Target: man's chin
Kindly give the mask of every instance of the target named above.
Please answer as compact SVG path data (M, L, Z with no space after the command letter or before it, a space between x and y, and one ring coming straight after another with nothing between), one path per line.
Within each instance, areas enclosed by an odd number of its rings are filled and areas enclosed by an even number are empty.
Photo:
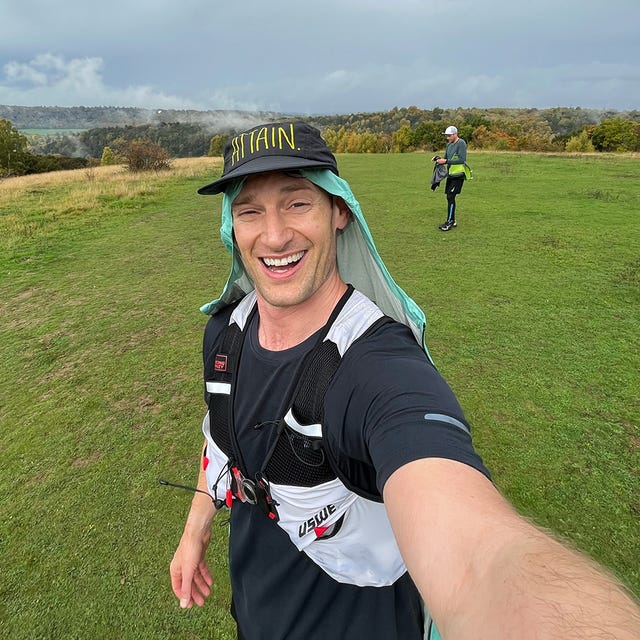
M258 298L267 304L275 308L285 308L294 307L305 301L305 296L296 288L284 286L273 286L269 287L256 287Z

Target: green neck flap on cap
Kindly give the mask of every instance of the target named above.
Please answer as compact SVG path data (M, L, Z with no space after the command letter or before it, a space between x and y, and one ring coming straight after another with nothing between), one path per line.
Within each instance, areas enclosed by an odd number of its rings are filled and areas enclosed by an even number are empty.
M339 273L344 281L351 284L374 302L387 315L409 327L417 341L430 356L424 340L425 336L426 319L422 310L395 282L381 259L359 205L348 183L327 169L301 169L300 174L330 194L341 197L353 213L353 220L337 237L337 256ZM238 179L227 187L223 195L222 212L221 239L232 257L231 273L220 297L201 307L202 312L212 315L241 298L254 289L253 283L247 274L238 252L233 242L232 227L232 204L242 188L245 179Z

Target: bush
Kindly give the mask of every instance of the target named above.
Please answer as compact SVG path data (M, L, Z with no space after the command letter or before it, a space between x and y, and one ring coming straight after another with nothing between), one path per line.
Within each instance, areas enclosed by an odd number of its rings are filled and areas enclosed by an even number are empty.
M135 140L126 144L123 153L128 170L135 173L145 171L156 171L167 170L171 168L171 160L168 152L161 146L153 142L146 140Z
M63 156L59 155L41 155L25 154L21 174L34 174L65 170L72 170L85 168L91 164L90 160L85 158Z
M122 159L117 156L109 146L105 146L101 157L100 164L102 166L108 166L122 163Z
M215 157L223 156L225 146L228 140L229 136L219 134L221 135L215 135L211 138L209 147L208 156Z
M594 146L586 129L581 131L578 135L572 136L567 142L564 149L568 152L594 152L595 150Z

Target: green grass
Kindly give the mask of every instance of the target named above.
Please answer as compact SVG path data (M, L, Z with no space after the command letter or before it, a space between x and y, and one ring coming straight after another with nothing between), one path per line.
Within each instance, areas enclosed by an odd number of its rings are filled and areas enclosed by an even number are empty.
M69 195L64 184L24 198L22 207L0 200L0 216L13 216L0 239L0 351L4 369L0 381L0 637L13 639L231 639L225 527L216 523L209 559L218 585L205 608L180 612L169 586L168 565L180 535L191 495L157 485L160 477L184 483L195 482L203 412L200 349L205 318L197 308L217 295L227 277L229 263L218 237L220 199L196 196L195 189L211 177L159 177L134 200L104 195L94 200L90 211L64 206L64 214L46 218L56 201ZM638 334L640 322L640 160L630 157L469 154L475 177L458 197L458 228L446 234L436 229L446 214L445 195L429 189L431 163L424 155L342 156L341 173L353 185L390 272L428 313L428 345L435 362L454 388L474 429L475 441L497 484L522 513L599 559L640 596L640 428L640 348Z

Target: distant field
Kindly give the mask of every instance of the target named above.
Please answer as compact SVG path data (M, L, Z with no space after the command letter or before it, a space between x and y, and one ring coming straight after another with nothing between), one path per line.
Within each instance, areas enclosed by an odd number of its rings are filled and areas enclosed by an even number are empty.
M197 308L218 295L230 266L219 239L219 197L197 197L195 189L219 173L219 160L176 161L172 173L134 176L115 166L0 180L0 494L0 637L9 639L230 640L235 637L230 619L225 524L215 524L209 558L217 584L205 608L181 612L169 588L168 569L191 498L187 493L158 486L159 477L188 485L196 480L203 412L200 349L205 318ZM632 156L469 153L475 176L458 198L458 228L446 234L436 229L447 211L444 193L429 190L431 164L424 154L341 156L341 175L351 182L390 272L428 313L427 341L434 361L453 387L474 429L475 443L500 488L522 513L597 558L640 596L640 311L640 158Z
M68 135L80 133L87 129L22 129L18 131L20 134L28 136L57 136Z

